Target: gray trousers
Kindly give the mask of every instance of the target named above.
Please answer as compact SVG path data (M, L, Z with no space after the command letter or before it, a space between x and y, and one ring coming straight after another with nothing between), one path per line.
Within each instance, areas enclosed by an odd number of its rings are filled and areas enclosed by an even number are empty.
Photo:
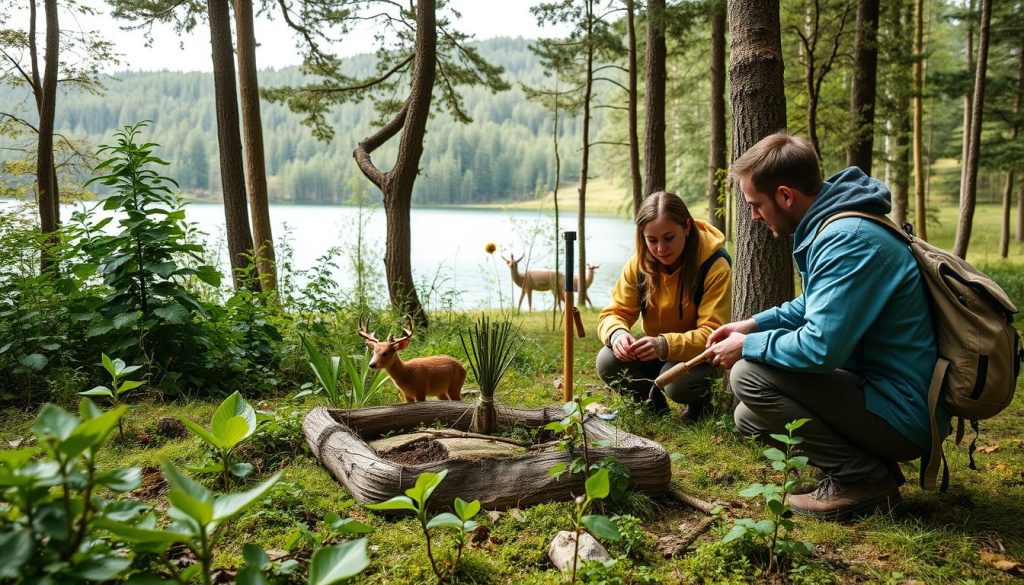
M759 363L740 360L731 369L730 383L739 403L734 413L735 422L740 432L774 445L770 433L786 433L784 425L796 419L807 418L812 420L793 433L805 439L796 449L808 457L810 463L836 478L841 483L882 480L890 476L902 483L902 474L897 463L922 457L924 451L896 430L882 418L866 410L860 376L850 371L838 370L822 373L794 372Z
M679 362L666 362L658 360L644 361L620 361L609 347L602 347L597 356L596 367L600 378L607 384L622 393L632 395L635 399L642 401L648 398L654 380L659 374L677 364ZM718 369L705 363L694 368L667 386L664 391L668 398L678 403L693 404L709 398L712 381L722 376ZM667 403L655 396L654 401L656 407L662 404L667 407Z

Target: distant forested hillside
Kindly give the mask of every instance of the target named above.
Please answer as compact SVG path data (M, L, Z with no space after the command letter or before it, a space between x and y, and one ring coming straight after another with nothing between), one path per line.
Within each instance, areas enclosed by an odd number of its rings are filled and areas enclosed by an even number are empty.
M534 197L538 189L550 189L554 172L550 112L526 100L518 84L549 84L538 61L523 39L496 39L477 44L485 58L504 67L513 90L495 94L479 89L464 89L465 107L474 120L470 125L456 123L446 114L430 120L421 166L422 174L415 187L414 202L421 205L479 202ZM145 72L120 74L106 81L107 93L100 95L73 93L58 96L56 131L95 145L112 141L113 130L142 119L153 122L145 139L162 145L157 154L172 163L168 174L177 180L185 193L219 198L220 190L212 73ZM329 119L336 133L330 144L316 140L298 116L284 106L263 102L262 111L269 189L273 201L343 203L354 190L373 188L359 173L351 154L358 141L372 133L378 116L369 102L337 107ZM579 175L579 158L564 153L578 151L580 139L579 119L561 122L562 178L572 180ZM297 68L260 71L261 87L297 84L303 79ZM0 88L0 103L24 102L23 117L33 120L34 114L24 96L6 87ZM374 61L368 55L350 59L351 72L371 74ZM397 140L373 154L382 169L393 161Z

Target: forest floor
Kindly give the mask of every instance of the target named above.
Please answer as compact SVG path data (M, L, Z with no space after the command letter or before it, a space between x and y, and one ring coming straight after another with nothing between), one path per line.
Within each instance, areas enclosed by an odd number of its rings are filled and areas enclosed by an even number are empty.
M612 424L660 442L672 456L672 485L683 492L723 505L724 514L684 552L666 560L654 548L658 537L687 535L707 516L671 499L634 498L622 511L640 517L644 532L632 536L640 551L629 553L623 543L608 545L619 561L610 567L592 569L587 582L604 583L949 583L1019 583L1024 568L1024 392L1018 391L1013 405L993 420L983 422L975 471L968 469L967 447L945 443L952 483L947 493L923 492L917 485L917 462L904 464L903 503L890 514L867 516L844 524L797 517L794 538L815 544L814 554L787 564L781 573L765 575L764 564L738 546L720 543L735 518L767 518L763 503L738 496L751 482L781 483L762 453L764 448L736 434L729 410L730 399L721 389L716 396L716 415L695 424L685 423L677 405L668 416L654 417L608 391L595 375L597 310L584 310L587 338L577 340L574 361L577 393L592 394L619 413ZM378 516L359 505L314 458L300 432L301 417L321 402L315 397L292 400L299 384L282 383L275 396L249 399L263 411L272 412L277 430L254 442L239 455L256 466L243 488L283 469L283 479L263 503L245 514L227 533L217 555L216 565L229 568L241 565L241 544L254 541L268 550L303 556L302 533L326 534L323 518L331 512L359 519L374 528L369 536L371 564L355 583L420 584L434 581L415 518ZM489 535L468 547L453 583L513 583L520 585L565 582L547 559L547 545L558 531L570 528L571 503L555 502L478 518ZM126 419L126 438L113 440L103 455L103 463L142 467L145 480L135 496L162 503L168 491L158 467L165 459L183 468L200 465L207 451L194 436L164 437L156 426L161 417L185 417L208 424L219 399L168 402L133 397ZM551 327L551 311L516 314L529 341L498 391L498 403L512 407L537 407L561 402L556 382L561 376L562 330ZM1010 261L996 261L991 235L999 216L993 206L978 209L973 259L998 277L1018 304L1024 302L1024 270L1019 265L1023 245L1013 242ZM435 314L437 338L414 342L405 358L444 348L457 357L458 337L443 325L453 315ZM0 415L0 445L28 437L36 411L7 410ZM951 245L952 211L940 212L934 238L942 247ZM388 381L379 403L399 403L399 397ZM78 398L71 393L60 401L72 408ZM451 537L442 537L439 550L451 550Z

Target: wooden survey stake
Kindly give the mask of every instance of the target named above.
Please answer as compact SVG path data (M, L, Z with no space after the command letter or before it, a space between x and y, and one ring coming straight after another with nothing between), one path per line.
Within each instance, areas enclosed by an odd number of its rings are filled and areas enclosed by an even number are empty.
M563 358L563 402L569 402L573 400L573 336L575 328L573 315L575 311L574 302L573 279L574 245L576 238L576 231L564 231L565 245L565 276L563 289L565 318L564 329Z

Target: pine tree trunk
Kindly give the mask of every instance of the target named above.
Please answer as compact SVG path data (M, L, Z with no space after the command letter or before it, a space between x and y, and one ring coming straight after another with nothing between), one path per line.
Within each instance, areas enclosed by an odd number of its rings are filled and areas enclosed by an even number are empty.
M554 256L555 274L559 273L560 256L559 251L559 242L561 238L559 222L559 211L558 190L560 182L561 165L558 138L559 121L558 82L558 75L556 71L553 116L553 128L552 133L555 164L555 173L553 185L554 231ZM558 322L558 313L559 303L555 301L552 305L552 331L556 330Z
M925 173L923 161L923 68L925 56L923 50L924 0L916 0L915 5L913 84L913 120L912 145L915 191L915 230L917 237L927 240L927 234L925 190Z
M1014 104L1014 121L1011 131L1010 142L1014 143L1019 139L1021 131L1021 116L1024 111L1024 38L1018 46L1018 78L1016 86ZM1010 235L1010 221L1014 170L1012 166L1008 173L1003 195L1003 229L1000 249L1002 258L1007 258ZM1024 208L1019 206L1016 241L1021 241L1021 231ZM1022 201L1024 201L1024 187L1021 191Z
M594 51L593 24L595 18L593 0L585 0L586 10L587 28L585 86L583 100L582 141L582 154L580 184L578 191L578 270L579 277L577 288L577 307L585 307L588 300L586 279L584 278L586 267L586 220L586 197L589 171L591 102L593 95L593 73Z
M964 171L969 157L969 142L971 131L973 104L973 94L969 91L963 96L962 149L960 162L961 172L958 199L962 199L963 194L966 190L966 175ZM969 74L974 71L973 52L975 1L970 0L968 8L968 17L964 23L967 30L966 43L966 70Z
M437 43L436 0L420 0L416 6L417 23L415 56L409 94L400 112L377 132L359 143L353 154L362 173L382 191L387 225L385 251L385 272L392 306L400 311L413 317L418 327L427 328L429 324L428 316L418 297L413 279L411 265L411 238L410 215L412 192L419 169L436 72ZM370 158L372 152L396 135L401 132L395 164L390 171L384 172L377 168Z
M895 145L892 157L894 171L893 188L893 207L892 218L899 225L905 223L908 217L911 162L912 129L911 102L912 90L905 85L902 73L894 79L892 91L894 95L894 109L892 120L895 131ZM898 53L904 55L911 55L913 50L913 36L905 33L913 21L913 7L909 5L904 9L897 3L890 12L892 29L891 34L900 39Z
M978 44L978 55L973 100L971 128L971 139L969 147L967 163L964 170L966 174L965 189L961 199L960 214L954 248L954 253L961 258L966 259L972 231L976 200L977 178L980 159L980 148L987 69L992 0L981 0L981 17Z
M58 9L56 0L44 0L44 11L46 24L45 41L45 61L43 75L40 87L38 138L36 167L37 201L40 218L40 229L43 234L53 234L59 227L59 195L57 188L53 151L53 133L56 108L56 90L58 81L59 45L59 26ZM41 270L45 272L55 268L48 249L44 248L40 260Z
M1010 234L1010 221L1012 194L1014 182L1014 170L1012 169L1007 172L1006 179L1002 196L1002 216L1000 240L1000 257L1004 259L1008 257L1008 253Z
M721 183L723 179L721 175L727 167L726 152L725 73L725 42L726 8L724 0L716 0L711 6L710 22L711 26L710 95L710 114L711 136L708 171L708 221L721 231L725 233L726 219L725 214L720 212L718 204Z
M634 0L625 0L626 10L628 65L628 125L631 183L634 213L639 209L644 197L641 178L639 148L638 126L637 53L635 27L635 5Z
M645 104L644 157L644 196L661 191L666 189L665 104L666 70L665 0L650 0L648 4L647 27Z
M785 129L786 109L778 0L730 0L728 14L731 36L729 77L731 81L730 92L733 115L733 160L765 136ZM740 320L793 298L793 285L790 237L774 238L768 228L753 220L741 192L736 191L736 260L734 270L733 320Z
M277 287L275 257L269 208L259 93L259 87L255 53L255 41L252 0L234 0L237 43L238 74L249 210L252 223L253 239L258 256L257 265L260 278L260 286L263 291L274 291Z
M877 83L879 0L859 0L856 19L854 75L851 88L851 103L850 107L854 140L847 151L847 165L860 167L867 175L871 175L875 116L875 98Z
M244 276L251 263L249 257L253 250L253 241L249 223L239 123L229 8L228 0L208 0L208 7L214 80L220 167L228 249L235 289L245 286L258 286L258 281L245 282Z

